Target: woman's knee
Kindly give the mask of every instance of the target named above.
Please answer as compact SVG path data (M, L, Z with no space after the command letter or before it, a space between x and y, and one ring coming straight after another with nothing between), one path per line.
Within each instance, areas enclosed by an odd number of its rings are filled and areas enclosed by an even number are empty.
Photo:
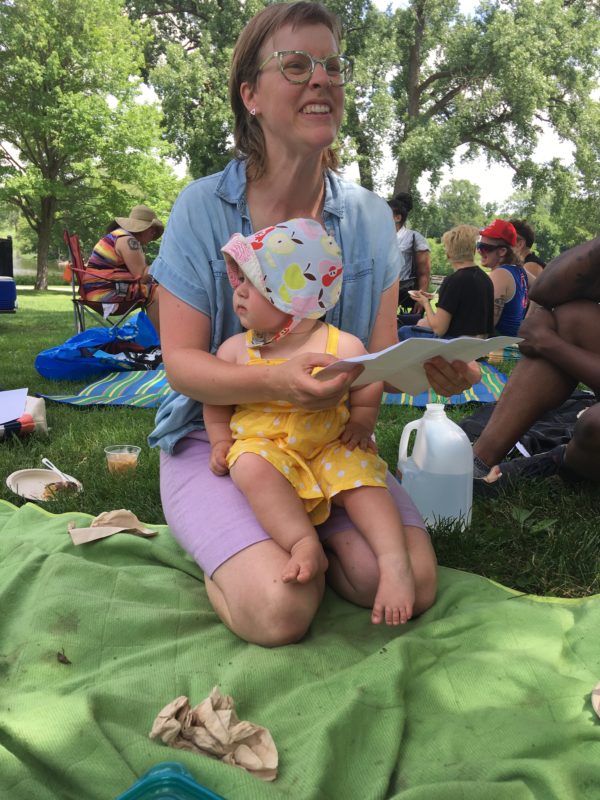
M434 604L437 591L437 562L432 544L429 535L423 529L415 527L406 527L406 533L407 545L409 552L415 584L415 614L421 614Z
M379 582L379 570L375 560L362 564L360 570L349 571L347 564L345 575L351 588L351 594L345 598L351 602L361 607L368 608L372 606L376 595Z
M415 607L414 605L415 614L420 614L424 612L434 605L437 593L437 566L432 566L421 572L418 576L415 574Z
M273 603L261 615L261 626L260 641L256 642L266 647L274 647L294 644L302 640L308 631L318 607L318 602L314 602L312 597L309 603L302 599L290 599L289 595L285 597L276 597Z
M225 598L227 610L227 614L221 614L218 603L212 603L216 610L231 630L246 641L266 647L275 647L297 643L305 636L316 613L323 595L324 580L322 576L308 584L283 584L279 579L270 585L266 583L257 591L250 592L246 597L237 597L235 601Z

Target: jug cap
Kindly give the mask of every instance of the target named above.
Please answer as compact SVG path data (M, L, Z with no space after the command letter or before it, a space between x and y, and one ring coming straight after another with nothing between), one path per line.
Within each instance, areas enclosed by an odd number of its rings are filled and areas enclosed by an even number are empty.
M426 403L426 412L430 415L440 414L445 415L445 405L441 403Z

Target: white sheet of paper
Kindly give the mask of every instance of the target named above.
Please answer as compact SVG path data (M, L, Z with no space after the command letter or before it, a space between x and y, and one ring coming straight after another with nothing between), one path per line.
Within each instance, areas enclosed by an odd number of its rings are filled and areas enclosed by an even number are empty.
M428 388L429 384L423 367L424 362L438 355L449 361L460 360L467 362L484 356L491 352L522 341L520 337L499 336L486 339L471 337L460 337L451 340L418 338L409 339L378 352L350 358L342 360L328 366L314 376L320 380L326 380L342 372L347 372L357 363L363 364L365 369L353 383L355 388L377 381L385 381L406 393L416 395Z
M20 389L9 390L0 392L0 424L4 424L18 418L25 412L26 400L28 388L18 388Z

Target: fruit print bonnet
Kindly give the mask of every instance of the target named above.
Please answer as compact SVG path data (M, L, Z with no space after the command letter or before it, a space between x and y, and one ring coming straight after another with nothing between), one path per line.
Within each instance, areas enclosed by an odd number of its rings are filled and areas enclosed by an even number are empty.
M334 307L340 296L343 270L341 252L334 238L328 234L321 224L313 220L300 218L290 220L264 229L247 237L236 232L223 248L229 281L234 289L240 283L232 266L237 266L257 290L279 310L291 316L281 331L269 337L253 330L253 346L259 347L278 340L288 333L303 319L317 319Z

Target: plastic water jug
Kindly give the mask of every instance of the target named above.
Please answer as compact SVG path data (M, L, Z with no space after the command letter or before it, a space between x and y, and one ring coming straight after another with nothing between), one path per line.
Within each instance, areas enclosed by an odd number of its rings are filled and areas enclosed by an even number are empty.
M473 469L473 457L471 445L465 432L447 417L442 404L427 404L423 417L406 425L403 429L399 445L398 476L427 524L432 524L443 519L460 521L462 529L470 526L472 503ZM414 430L416 434L412 455L408 455L409 438Z

